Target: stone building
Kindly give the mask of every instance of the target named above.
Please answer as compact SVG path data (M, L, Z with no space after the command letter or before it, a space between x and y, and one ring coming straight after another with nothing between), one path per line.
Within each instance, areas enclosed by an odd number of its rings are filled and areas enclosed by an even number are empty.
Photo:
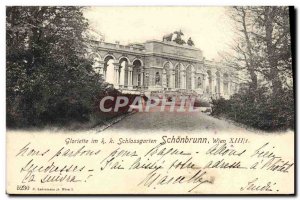
M174 42L151 40L141 44L120 45L119 42L114 43L100 42L95 42L89 56L94 59L94 67L97 72L103 75L106 82L113 84L115 88L125 93L133 93L137 94L149 92L154 93L191 94L216 98L221 97L228 98L238 90L238 80L235 73L232 69L226 67L217 62L205 60L203 56L203 52L199 49L192 46L184 45L179 45Z

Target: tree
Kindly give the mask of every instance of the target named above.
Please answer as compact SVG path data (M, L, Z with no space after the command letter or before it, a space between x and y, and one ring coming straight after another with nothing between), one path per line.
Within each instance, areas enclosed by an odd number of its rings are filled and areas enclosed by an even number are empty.
M283 89L284 81L288 79L292 79L291 46L290 28L289 19L289 7L275 7L265 6L263 7L255 7L251 8L252 11L256 20L254 26L256 31L252 33L261 50L261 60L265 59L265 62L261 62L259 66L265 77L265 78L271 82L272 92L274 96L280 95Z
M256 56L254 52L255 45L253 45L253 39L251 36L250 32L252 28L253 21L251 17L251 12L249 7L239 7L235 6L235 7L230 8L230 16L235 23L238 37L237 36L236 44L232 47L235 53L235 57L229 54L229 58L230 62L229 65L234 65L238 70L245 69L247 73L250 76L249 91L252 95L254 101L256 98L256 91L258 86L258 82L257 73L258 73L255 62Z
M100 90L102 81L92 68L92 62L86 58L86 45L88 41L84 36L84 32L88 29L88 24L82 13L83 7L19 7L7 7L6 14L7 39L6 44L7 49L6 53L7 97L7 126L35 126L45 122L61 122L73 120L87 120L88 116L92 109L94 95Z
M231 17L235 23L237 32L237 38L233 48L234 53L228 52L223 56L227 65L231 66L240 71L245 71L249 77L249 90L246 92L241 92L227 101L222 100L213 102L215 111L213 113L217 115L222 114L239 122L258 128L266 130L280 130L293 128L294 122L294 100L292 83L291 36L290 38L289 7L271 7L265 6L263 7L233 7L229 9ZM226 104L226 109L221 108Z
M230 15L235 23L238 34L237 40L233 48L235 55L228 54L226 60L232 65L239 69L246 69L251 79L250 88L255 91L258 86L257 80L259 75L261 80L268 81L272 89L272 93L276 96L281 93L283 88L288 86L287 81L288 80L292 79L291 56L291 44L289 18L289 7L271 7L265 6L263 7L234 7L230 8Z

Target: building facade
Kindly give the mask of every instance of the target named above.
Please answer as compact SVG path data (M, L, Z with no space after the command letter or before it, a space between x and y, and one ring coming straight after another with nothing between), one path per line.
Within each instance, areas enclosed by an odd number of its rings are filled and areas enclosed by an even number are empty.
M94 67L97 72L103 75L106 82L113 84L115 88L125 93L133 93L137 94L144 93L153 93L190 94L216 98L221 97L228 98L238 90L238 81L234 72L230 69L223 66L216 62L205 60L201 50L192 46L184 45L179 45L174 42L151 40L141 44L120 45L118 42L114 43L99 42L95 42L89 56L94 60Z

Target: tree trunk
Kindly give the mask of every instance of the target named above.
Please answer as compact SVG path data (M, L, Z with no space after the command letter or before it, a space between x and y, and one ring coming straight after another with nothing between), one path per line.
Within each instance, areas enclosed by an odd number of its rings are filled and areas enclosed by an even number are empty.
M252 51L252 47L250 39L247 28L246 21L246 17L247 19L245 8L242 7L241 9L242 13L242 21L243 31L245 38L247 51L249 55L249 63L247 66L248 70L250 74L251 79L250 88L250 93L252 93L251 97L252 96L254 100L256 99L257 81L257 76L255 72L254 60Z
M275 47L272 42L273 28L273 23L275 15L274 16L276 7L274 10L270 7L265 7L264 10L265 27L266 37L266 41L267 59L269 64L270 72L270 77L272 85L272 91L274 96L280 95L280 94L282 90L282 85L280 80L279 73L277 65Z

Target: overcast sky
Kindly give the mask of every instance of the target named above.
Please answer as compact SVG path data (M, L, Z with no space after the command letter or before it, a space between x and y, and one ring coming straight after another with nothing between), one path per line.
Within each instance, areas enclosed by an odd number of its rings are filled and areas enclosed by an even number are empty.
M180 29L185 34L184 39L191 37L194 41L196 47L202 50L205 57L209 59L217 59L218 51L224 51L232 41L234 35L232 24L226 13L226 9L222 7L92 7L85 10L85 16L94 30L105 35L105 41L110 42L120 41L121 44L125 44L145 41L154 39L158 40L162 40L163 35L173 32Z

